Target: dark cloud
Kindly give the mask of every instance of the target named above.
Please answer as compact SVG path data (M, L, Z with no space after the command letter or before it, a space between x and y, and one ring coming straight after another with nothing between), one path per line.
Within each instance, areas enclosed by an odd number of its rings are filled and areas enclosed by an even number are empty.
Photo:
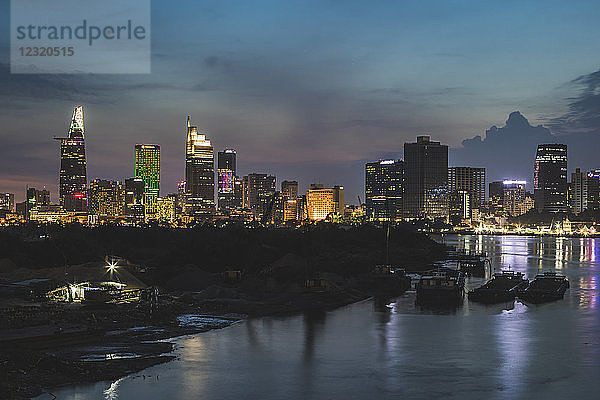
M533 166L537 145L543 143L553 143L559 140L548 128L539 125L534 127L520 112L516 111L510 114L505 126L499 128L494 126L487 130L484 137L479 135L469 139L465 139L462 143L462 147L450 150L451 165L486 167L488 181L501 180L505 178L525 179L531 184L533 171Z
M595 72L585 75L579 77L570 82L570 85L579 91L578 95L569 99L570 101L567 113L559 117L549 121L549 125L554 132L562 134L590 134L588 133L600 134L600 70Z

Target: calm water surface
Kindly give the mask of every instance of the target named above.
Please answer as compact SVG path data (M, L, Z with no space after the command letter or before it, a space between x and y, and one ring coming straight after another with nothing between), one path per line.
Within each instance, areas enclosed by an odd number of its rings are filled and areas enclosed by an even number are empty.
M178 339L176 352L178 359L119 380L63 389L53 393L60 399L396 399L584 399L599 398L600 388L600 239L516 237L504 236L453 236L445 237L445 241L470 250L487 251L494 268L509 267L530 277L541 271L553 270L568 276L571 286L564 300L539 306L528 306L520 303L486 306L467 302L455 310L416 309L414 292L409 292L394 302L370 301L352 305L329 313L282 318L264 318L245 321L224 329ZM467 281L469 289L480 285L483 280L474 278Z

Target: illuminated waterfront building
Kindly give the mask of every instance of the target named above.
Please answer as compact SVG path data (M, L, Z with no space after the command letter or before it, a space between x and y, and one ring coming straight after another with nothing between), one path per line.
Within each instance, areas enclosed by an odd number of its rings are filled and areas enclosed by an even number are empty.
M94 215L102 217L118 217L124 215L126 191L122 182L102 179L95 179L90 182L89 193L88 212L90 215Z
M298 181L283 181L281 185L281 190L283 205L283 222L294 221L298 220Z
M429 136L418 136L416 143L404 143L405 184L404 197L404 213L411 218L426 217L435 219L440 218L445 219L448 215L447 199L448 189L448 146L431 140Z
M144 182L144 197L145 217L147 220L156 218L157 206L156 202L160 192L160 146L155 144L135 144L135 165L134 174L135 178L141 178Z
M185 175L187 199L188 203L187 212L191 214L201 213L209 213L213 211L215 207L214 190L214 182L215 178L214 169L214 158L213 147L210 140L207 138L205 133L199 132L197 127L191 125L190 116L187 116L186 162L186 166Z
M13 212L15 211L15 207L14 194L10 193L0 193L0 210Z
M567 212L567 145L561 144L538 144L534 168L534 193L536 209L541 212Z
M524 209L524 213L526 213L532 209L536 208L535 207L535 204L534 197L532 193L528 191L526 191L525 194Z
M217 188L218 198L218 203L219 209L224 210L231 209L236 207L235 200L236 167L236 152L232 149L225 149L224 151L218 152L217 160L218 190Z
M590 210L596 212L600 211L600 169L588 171L586 182L587 180L587 210Z
M460 224L462 222L471 218L471 204L470 193L465 190L455 190L449 194L448 202L449 208L449 220L451 224L456 225Z
M503 183L503 209L506 214L513 217L520 216L526 212L526 181L510 180L505 180Z
M365 166L365 202L367 219L370 221L381 220L401 220L403 216L403 207L404 173L405 175L404 162L401 160L379 160L381 161L368 163Z
M319 220L323 220L334 215L339 215L343 216L345 210L343 188L342 186L336 186L333 188L326 188L321 184L312 184L307 191L306 198L307 218L314 221Z
M265 174L253 173L243 177L243 207L249 209L253 213L256 218L261 218L269 205L274 199L276 184L276 180L275 176Z
M143 178L129 178L125 180L125 208L124 213L126 216L134 218L135 220L142 221L145 219L145 207L144 203L145 191L145 186Z
M448 189L450 193L457 191L465 191L469 194L470 200L470 208L472 209L481 207L485 202L485 193L486 173L485 168L463 167L450 167L448 170Z
M87 184L85 143L84 132L84 118L82 106L77 106L74 110L67 137L59 138L54 139L61 141L61 165L59 183L59 191L60 203L65 210L70 211L87 211Z
M576 168L576 171L571 174L571 181L569 190L570 206L573 213L578 214L584 211L587 207L587 201L588 177L586 173L582 172L580 168Z
M495 215L500 215L503 210L504 188L503 181L495 181L489 183L489 202L490 212Z

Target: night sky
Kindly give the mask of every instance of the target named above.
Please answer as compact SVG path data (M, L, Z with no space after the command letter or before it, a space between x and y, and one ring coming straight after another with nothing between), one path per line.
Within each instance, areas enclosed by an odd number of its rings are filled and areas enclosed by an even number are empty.
M261 172L276 174L278 183L286 179L299 179L301 191L314 182L346 186L346 202L356 202L357 195L364 196L364 162L402 156L403 143L425 133L450 145L450 165L487 167L489 180L508 178L532 180L532 167L537 143L562 142L569 145L569 170L600 168L597 154L600 142L599 1L355 1L343 0L297 1L152 1L152 73L148 75L15 75L9 74L9 0L0 1L0 192L12 192L22 201L26 186L48 186L56 202L59 165L59 145L52 137L65 135L74 104L85 106L88 178L122 179L133 175L133 149L136 142L161 144L161 193L174 192L184 173L187 114L208 135L217 151L229 146L238 150L238 173Z

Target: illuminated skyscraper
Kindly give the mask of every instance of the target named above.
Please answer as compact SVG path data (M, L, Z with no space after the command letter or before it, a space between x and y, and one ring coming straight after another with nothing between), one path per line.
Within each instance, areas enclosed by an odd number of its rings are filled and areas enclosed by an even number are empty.
M85 144L84 135L84 118L82 106L77 106L74 110L67 138L54 138L61 142L61 164L59 186L60 205L67 211L87 211L87 185Z
M156 219L157 207L156 202L160 192L160 146L153 144L135 144L135 164L134 177L141 178L144 182L144 188L145 198L144 200L146 219Z
M567 145L559 144L538 144L534 168L534 192L536 208L541 212L563 212L567 211Z
M165 223L170 224L176 221L177 217L177 194L170 194L168 195L157 199L158 205L158 213L157 218L161 223Z
M265 174L253 173L243 177L243 207L252 211L256 218L262 218L263 214L267 211L269 206L274 199L276 184L276 180L275 176Z
M342 216L345 208L344 201L344 188L341 186L336 186L333 188L324 188L322 184L312 184L310 188L307 191L306 197L308 218L311 220L323 220L336 214Z
M503 204L503 195L504 197L503 190L504 190L503 185L503 181L495 181L489 183L489 201L490 211L494 214L499 214L502 212Z
M89 195L89 214L93 215L111 217L124 216L125 200L126 194L125 187L122 182L102 179L95 179L90 182Z
M519 216L527 212L526 201L526 181L510 180L505 180L503 183L503 209L505 214L514 217Z
M190 116L187 116L186 164L185 176L186 186L186 193L188 197L189 209L190 213L201 213L213 211L215 206L214 197L214 158L213 147L209 139L206 138L206 134L198 132L198 128L191 125Z
M448 188L448 146L431 140L429 136L417 136L417 143L404 143L404 150L405 180L404 202L405 213L410 217L446 218L448 214L447 200Z
M365 167L365 198L367 219L371 221L380 220L401 220L403 213L404 167L404 162L401 160L381 160L377 162L367 163Z
M15 207L14 194L10 193L0 193L0 210L13 212L15 211Z
M469 194L470 202L470 208L480 208L485 202L485 185L486 177L485 168L463 167L450 167L448 170L448 189L449 193L457 191L465 191Z
M234 149L227 149L218 153L217 168L218 166L218 203L219 209L230 209L235 207L235 191L236 169L236 153Z
M283 222L294 221L298 219L298 181L283 181L281 185L281 192L283 199Z
M145 187L144 180L140 178L129 178L125 180L125 208L124 212L126 216L131 217L138 221L143 221L145 214L144 198L145 196Z
M455 190L450 193L448 197L449 217L449 222L454 225L458 225L464 221L471 218L471 206L470 193L465 190Z

